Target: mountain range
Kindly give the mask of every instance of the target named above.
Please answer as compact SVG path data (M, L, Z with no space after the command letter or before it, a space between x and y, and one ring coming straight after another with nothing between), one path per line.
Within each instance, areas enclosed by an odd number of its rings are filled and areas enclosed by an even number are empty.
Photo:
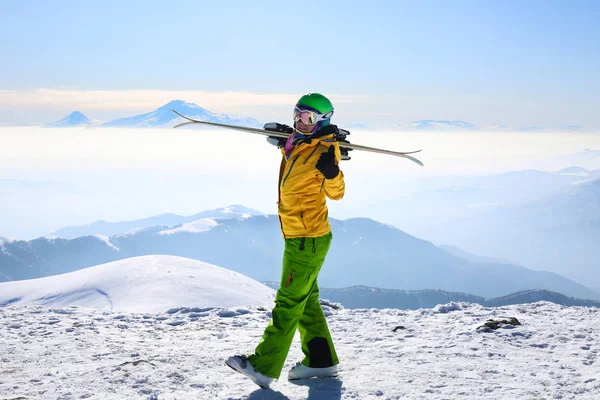
M535 132L539 131L570 132L590 132L594 130L591 126L577 125L549 126L525 125L505 125L499 124L483 125L479 126L470 122L458 120L416 120L406 123L400 123L391 125L383 126L383 128L392 129L403 131L429 131L452 132L466 132L471 131L494 132Z
M577 306L600 307L600 301L574 298L550 291L537 289L518 292L495 298L488 299L464 293L450 292L439 290L416 290L412 291L374 288L365 286L356 286L345 288L320 288L320 296L325 299L342 304L346 308L354 309L371 308L383 309L387 308L410 309L432 308L440 304L445 304L453 302L463 302L474 303L489 307L497 307L517 304L534 303L540 301L547 301L566 306ZM267 286L278 290L279 282L264 282Z
M193 103L178 100L174 100L153 111L135 116L115 119L110 121L103 122L89 119L79 111L75 111L61 120L44 125L51 128L87 126L112 127L161 128L170 128L177 124L186 121L176 115L171 110L175 110L186 116L204 121L261 128L263 124L253 118L214 113ZM470 122L458 120L416 120L411 122L368 126L360 123L349 124L346 129L389 129L403 131L424 131L457 132L477 131L490 132L521 132L544 131L581 132L593 132L593 127L580 125L556 126L512 125L503 125L499 124L478 126Z
M0 245L0 279L7 280L29 279L69 272L105 263L143 255L170 255L190 258L223 267L260 281L271 281L279 279L283 249L278 216L266 215L243 208L243 213L235 213L235 207L229 207L229 218L223 218L223 209L213 210L213 218L206 212L201 219L187 218L175 225L144 227L138 222L120 225L130 231L109 236L95 233L73 238L40 238L29 241L10 241ZM319 280L321 287L339 288L360 285L391 289L417 290L430 289L467 293L490 298L530 289L546 289L579 298L598 299L598 293L554 273L530 270L521 266L499 263L470 262L388 225L364 218L356 218L343 221L331 219L334 241Z
M369 204L363 205L370 208L369 217L401 227L410 234L427 239L439 245L449 245L471 253L513 264L523 265L536 269L548 270L595 287L600 286L600 275L596 273L600 260L596 247L600 240L600 170L590 170L579 167L569 167L555 172L533 170L515 171L502 174L477 177L450 177L426 179L404 183L396 189L396 193L383 200L378 200L375 207ZM390 209L403 210L397 213L385 212Z
M514 293L504 296L488 299L463 293L455 293L439 290L425 290L413 291L393 290L359 286L347 288L320 288L320 296L331 301L340 303L346 308L354 309L361 308L372 308L383 309L388 308L411 309L432 308L440 304L446 304L452 302L463 302L474 303L489 307L498 307L516 304L534 303L540 301L547 301L566 306L577 306L600 307L600 301L579 299L546 290L530 290ZM275 288L271 283L270 287Z
M77 111L58 121L45 125L45 127L69 127L86 126L111 127L134 128L171 128L176 125L186 121L177 115L172 111L175 110L183 115L203 121L262 128L263 124L253 118L233 116L235 115L214 113L195 104L179 100L174 100L152 111L144 114L124 118L120 118L105 122L91 121L84 115Z
M63 228L49 234L48 237L53 237L74 238L89 235L99 235L108 236L117 235L123 233L131 233L155 226L172 226L189 223L204 218L247 218L251 216L266 216L262 212L245 207L241 205L232 205L227 207L204 211L190 216L182 216L174 214L164 214L157 216L138 220L113 223L101 220L87 225Z
M574 184L570 189L539 199L521 204L499 205L478 211L466 210L456 218L439 218L434 225L425 223L419 226L418 220L414 220L414 233L424 235L431 240L455 246L472 253L481 254L536 268L550 270L581 282L586 282L596 288L600 283L600 276L598 272L600 257L597 247L600 242L600 179ZM443 201L443 197L438 197L436 201Z

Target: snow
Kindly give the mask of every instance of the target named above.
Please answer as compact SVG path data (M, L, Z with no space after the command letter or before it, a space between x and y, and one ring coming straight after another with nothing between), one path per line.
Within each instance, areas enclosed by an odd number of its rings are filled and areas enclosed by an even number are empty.
M438 305L432 309L434 310L432 311L439 313L446 313L454 311L462 310L463 309L463 305L461 303L457 302L453 302L443 305Z
M294 341L281 378L265 391L225 366L224 361L230 355L253 351L270 319L269 312L257 307L218 308L185 308L156 313L115 312L74 307L57 309L38 306L14 305L0 309L0 392L3 398L68 399L90 398L117 399L411 399L600 399L600 376L598 366L600 343L597 327L600 312L598 308L567 307L545 302L493 309L466 303L439 306L446 312L427 310L406 311L394 309L338 310L325 306L328 321L341 363L339 378L288 382L285 378L288 369L302 357L298 335ZM487 332L475 329L488 319L502 316L516 316L523 325Z
M16 240L3 236L0 236L0 245L4 244L5 243L10 243Z
M165 230L158 233L160 235L169 235L183 232L196 233L205 232L219 225L214 219L207 218L203 218L192 222L183 224L177 228Z
M110 247L118 251L120 251L120 249L112 244L109 237L105 235L94 234L90 236L92 236L97 238L101 240L107 244Z
M181 257L169 256L141 256L109 263L65 274L32 280L0 283L0 304L27 304L44 305L50 307L63 307L74 305L106 310L137 312L164 312L176 307L230 307L247 305L264 306L271 306L275 295L272 289L241 274L209 264Z
M252 215L246 212L239 213L235 208L230 207L226 207L221 210L221 212L224 214L239 214L239 219L247 219L252 217Z

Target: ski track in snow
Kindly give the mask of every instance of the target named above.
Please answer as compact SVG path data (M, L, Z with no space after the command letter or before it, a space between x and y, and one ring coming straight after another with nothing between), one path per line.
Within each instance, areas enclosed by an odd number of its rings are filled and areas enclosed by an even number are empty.
M600 399L600 344L597 326L600 316L599 308L567 307L545 302L533 304L491 308L465 303L457 303L414 311L393 309L337 310L324 306L341 363L340 376L336 379L286 381L287 370L302 357L297 334L280 380L275 382L269 390L263 390L225 365L224 361L229 355L252 352L269 320L270 312L257 307L229 308L180 308L157 314L111 312L77 307L55 309L38 306L9 306L0 309L0 399L263 399L267 400L298 399L326 400L353 399ZM523 325L484 332L476 330L487 318L516 316ZM399 325L406 328L393 331Z

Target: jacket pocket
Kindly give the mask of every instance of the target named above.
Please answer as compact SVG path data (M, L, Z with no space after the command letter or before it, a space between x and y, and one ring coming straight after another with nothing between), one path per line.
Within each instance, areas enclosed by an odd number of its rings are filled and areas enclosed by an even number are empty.
M306 231L307 227L307 223L305 219L306 216L305 215L306 211L303 205L302 200L300 196L297 196L297 206L300 212L300 219L302 226Z

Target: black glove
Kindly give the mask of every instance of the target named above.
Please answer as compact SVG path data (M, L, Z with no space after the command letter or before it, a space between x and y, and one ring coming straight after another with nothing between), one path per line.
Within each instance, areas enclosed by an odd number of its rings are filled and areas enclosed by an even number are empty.
M263 129L271 131L290 134L294 132L293 128L284 124L274 123L276 122L272 122L264 125ZM284 138L272 136L267 136L267 142L279 148L284 147L287 141L287 138Z
M332 179L336 177L339 173L339 168L336 163L335 156L335 149L334 145L331 145L327 152L323 152L320 157L315 167L323 174L326 179Z
M343 147L343 143L346 143L350 144L350 142L346 140L346 136L350 134L350 132L346 130L338 128L336 125L330 124L320 129L317 133L319 137L331 134L334 134L336 139L340 144L341 160L349 160L352 158L348 154L348 152L354 150L349 148Z
M313 136L317 136L319 137L324 136L330 134L335 134L337 140L337 135L339 131L338 127L336 125L330 124L323 127L316 132Z

